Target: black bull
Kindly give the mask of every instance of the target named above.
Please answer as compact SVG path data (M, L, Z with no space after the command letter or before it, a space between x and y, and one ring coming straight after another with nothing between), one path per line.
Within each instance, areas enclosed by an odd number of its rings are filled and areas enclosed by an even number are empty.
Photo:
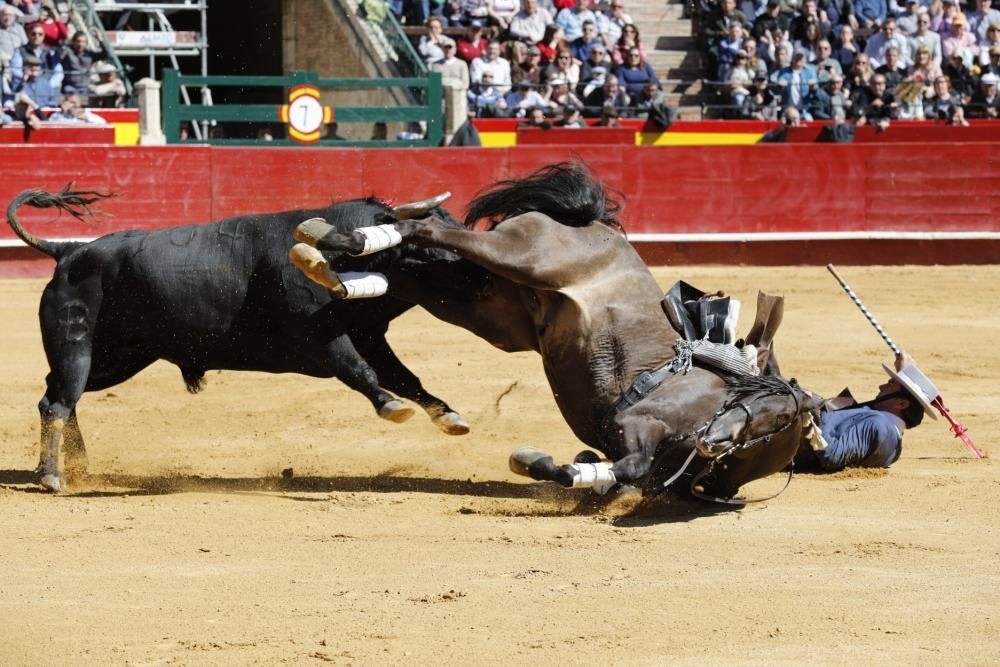
M57 267L42 296L39 314L44 347L50 368L45 395L39 403L42 425L39 482L48 489L59 490L66 484L63 475L79 474L86 469L86 456L75 408L84 392L100 390L123 382L161 358L178 366L189 391L199 392L207 369L295 372L315 377L335 377L367 397L382 417L401 422L413 412L389 392L411 400L424 408L443 432L465 434L469 426L445 402L425 391L418 378L401 363L384 338L390 321L414 305L393 297L348 302L333 300L328 291L309 280L287 260L294 227L309 217L321 217L345 231L395 218L388 206L371 198L337 203L326 208L236 217L208 224L176 227L155 231L126 231L109 234L88 243L47 241L36 237L19 225L15 212L22 205L63 210L78 217L90 212L90 205L107 195L66 190L56 195L37 190L22 192L7 208L8 221L25 243L57 259ZM446 283L456 297L476 293L475 275L466 270L452 277L445 272L458 258L449 252L403 245L397 251L360 258L342 257L341 270L383 271L401 284ZM60 464L60 446L65 448L65 470Z

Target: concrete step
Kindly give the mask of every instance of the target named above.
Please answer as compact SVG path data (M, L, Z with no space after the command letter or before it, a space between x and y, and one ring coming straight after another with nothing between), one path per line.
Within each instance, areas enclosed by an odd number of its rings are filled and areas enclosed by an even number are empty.
M648 62L657 70L661 70L671 68L680 68L682 67L696 69L702 67L702 60L700 54L694 51L674 51L654 50L648 52Z
M626 12L636 25L652 21L675 20L681 20L684 9L683 5L678 4L674 5L668 5L657 3L653 3L641 5L634 5L630 3L626 3Z

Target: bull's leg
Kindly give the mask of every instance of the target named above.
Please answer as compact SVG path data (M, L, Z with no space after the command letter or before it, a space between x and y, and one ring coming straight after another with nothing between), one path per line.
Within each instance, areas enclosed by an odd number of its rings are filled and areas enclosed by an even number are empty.
M326 346L325 354L307 355L310 361L310 367L324 375L335 376L351 388L367 397L381 418L398 423L408 420L414 414L414 410L385 390L380 386L377 374L358 352L348 335L341 335ZM327 368L316 368L317 363L327 363Z
M64 473L67 480L71 484L85 475L88 467L88 460L83 437L77 421L76 411L74 408L63 431L64 459Z
M364 336L354 336L353 340L363 356L376 372L382 385L393 392L416 403L424 409L438 428L448 435L462 435L469 432L469 425L460 414L451 409L445 402L426 391L419 380L398 358L387 342L383 332Z

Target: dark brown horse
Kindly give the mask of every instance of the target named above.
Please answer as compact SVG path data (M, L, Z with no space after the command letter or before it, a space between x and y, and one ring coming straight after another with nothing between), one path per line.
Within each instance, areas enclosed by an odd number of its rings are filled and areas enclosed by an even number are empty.
M797 447L801 413L815 406L813 399L792 384L746 380L736 388L718 373L695 364L670 375L628 405L621 399L643 373L660 368L674 360L679 337L661 310L662 293L652 274L627 240L615 216L619 206L580 164L563 163L549 166L524 179L503 181L471 202L464 228L434 217L385 224L345 235L318 218L299 225L291 260L311 278L338 295L349 296L339 276L328 268L329 253L365 254L402 242L448 249L487 271L491 283L473 303L454 304L440 283L420 285L390 279L390 294L422 304L438 317L466 328L505 350L533 349L540 353L557 404L568 425L582 442L605 455L607 463L589 451L570 464L557 465L548 454L529 447L511 455L511 470L538 480L554 480L567 487L590 487L602 492L617 483L638 484L653 492L683 466L697 479L691 486L700 495L730 497L743 483L787 468ZM487 230L472 229L485 221Z

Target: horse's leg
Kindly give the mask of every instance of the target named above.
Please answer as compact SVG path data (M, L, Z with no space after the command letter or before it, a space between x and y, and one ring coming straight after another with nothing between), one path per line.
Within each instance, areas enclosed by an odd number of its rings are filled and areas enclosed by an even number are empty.
M352 334L352 338L360 353L377 374L382 386L402 397L411 400L421 406L431 418L433 423L447 435L462 435L469 432L469 425L460 414L451 409L445 402L425 390L420 380L397 357L385 338L383 329L382 333L374 332L364 336Z
M317 217L299 224L295 232L295 239L321 251L345 252L352 255L370 254L406 241L453 250L462 257L516 283L541 289L557 289L572 281L586 262L601 261L600 244L586 246L587 254L557 251L580 243L580 229L564 227L539 214L526 214L500 224L491 231L477 231L455 227L436 217L357 229L347 235ZM305 271L310 278L329 287L329 278L324 271ZM562 233L574 235L561 238ZM607 250L613 255L616 248Z

